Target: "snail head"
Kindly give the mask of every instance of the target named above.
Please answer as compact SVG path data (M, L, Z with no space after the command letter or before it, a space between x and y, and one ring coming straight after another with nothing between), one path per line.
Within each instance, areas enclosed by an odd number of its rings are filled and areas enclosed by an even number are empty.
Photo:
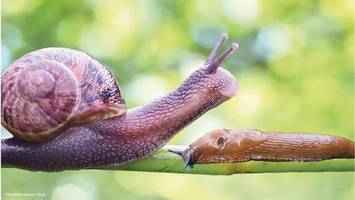
M237 82L234 76L229 72L221 67L220 67L228 58L232 54L239 48L239 44L234 43L228 48L218 57L217 54L228 37L228 35L223 33L207 59L203 67L194 72L185 82L185 84L193 85L192 87L198 88L198 92L199 91L203 92L205 96L208 95L208 96L216 99L216 101L222 100L223 101L228 99L236 95L237 87Z

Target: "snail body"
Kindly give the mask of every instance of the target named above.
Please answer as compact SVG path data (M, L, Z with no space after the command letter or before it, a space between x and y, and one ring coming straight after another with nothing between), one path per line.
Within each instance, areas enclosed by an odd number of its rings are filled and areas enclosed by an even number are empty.
M264 132L252 129L232 130L222 129L210 132L200 138L194 142L184 151L174 150L169 150L180 155L181 155L185 162L185 168L195 164L222 163L233 162L231 163L244 162L252 160L271 161L316 161L337 158L354 158L354 142L344 138L335 136L315 134L276 132Z
M1 159L3 164L30 170L54 171L87 168L104 165L118 165L150 156L156 150L165 144L178 132L210 109L215 107L234 96L237 89L235 78L227 71L218 67L239 47L235 43L217 58L217 53L228 36L224 33L208 58L204 66L193 73L176 89L168 94L146 105L126 110L119 86L109 70L100 62L84 53L75 50L60 48L48 48L35 51L24 56L12 64L1 77L2 88L2 102L1 106L2 124L15 136L1 140Z

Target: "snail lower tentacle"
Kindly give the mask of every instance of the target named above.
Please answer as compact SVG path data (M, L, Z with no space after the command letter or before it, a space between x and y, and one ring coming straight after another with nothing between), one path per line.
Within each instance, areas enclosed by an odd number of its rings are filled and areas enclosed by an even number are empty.
M191 166L196 163L201 164L213 163L244 162L252 160L269 161L298 161L302 162L323 160L337 158L354 158L354 142L344 138L335 136L315 134L276 132L263 132L256 130L247 129L241 130L227 130L223 129L210 132L193 143L183 152L172 151L178 153L182 156L185 162L185 167Z

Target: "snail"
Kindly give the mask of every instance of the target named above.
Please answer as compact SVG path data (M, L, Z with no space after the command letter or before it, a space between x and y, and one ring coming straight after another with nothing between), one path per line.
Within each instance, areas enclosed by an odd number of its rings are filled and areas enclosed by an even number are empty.
M335 136L315 134L276 132L264 132L253 129L248 129L234 130L223 129L210 132L195 141L185 150L173 149L168 150L181 155L185 163L185 168L191 167L195 164L222 163L231 163L244 162L252 160L269 161L298 161L302 162L323 160L335 158L354 158L354 142L344 138Z
M1 109L2 125L12 133L13 137L1 139L1 159L3 164L30 170L55 171L70 169L79 169L105 165L119 165L147 157L163 145L182 129L207 111L219 105L234 96L237 90L237 82L232 74L219 66L238 48L238 44L234 43L219 56L217 54L227 38L227 33L222 35L203 66L192 74L178 87L173 91L162 97L146 105L131 109L127 109L118 84L106 66L87 54L76 50L61 48L46 48L34 51L23 56L13 63L3 74L1 78Z

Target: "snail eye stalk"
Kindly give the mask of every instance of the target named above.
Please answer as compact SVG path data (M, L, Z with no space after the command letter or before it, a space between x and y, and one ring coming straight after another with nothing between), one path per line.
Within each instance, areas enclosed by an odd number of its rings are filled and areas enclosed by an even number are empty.
M228 35L225 33L223 33L220 37L219 41L217 43L214 47L211 53L205 63L205 65L209 65L216 59L218 51L219 51L221 47L225 42L228 38Z
M205 66L207 66L207 71L208 73L212 73L216 71L216 70L223 62L227 60L230 55L236 50L240 47L239 46L237 43L233 43L231 47L224 51L220 57L216 58L217 56L218 51L220 50L222 46L228 38L228 35L225 33L223 33L220 38L216 45L214 47L211 53L207 59L205 63Z

